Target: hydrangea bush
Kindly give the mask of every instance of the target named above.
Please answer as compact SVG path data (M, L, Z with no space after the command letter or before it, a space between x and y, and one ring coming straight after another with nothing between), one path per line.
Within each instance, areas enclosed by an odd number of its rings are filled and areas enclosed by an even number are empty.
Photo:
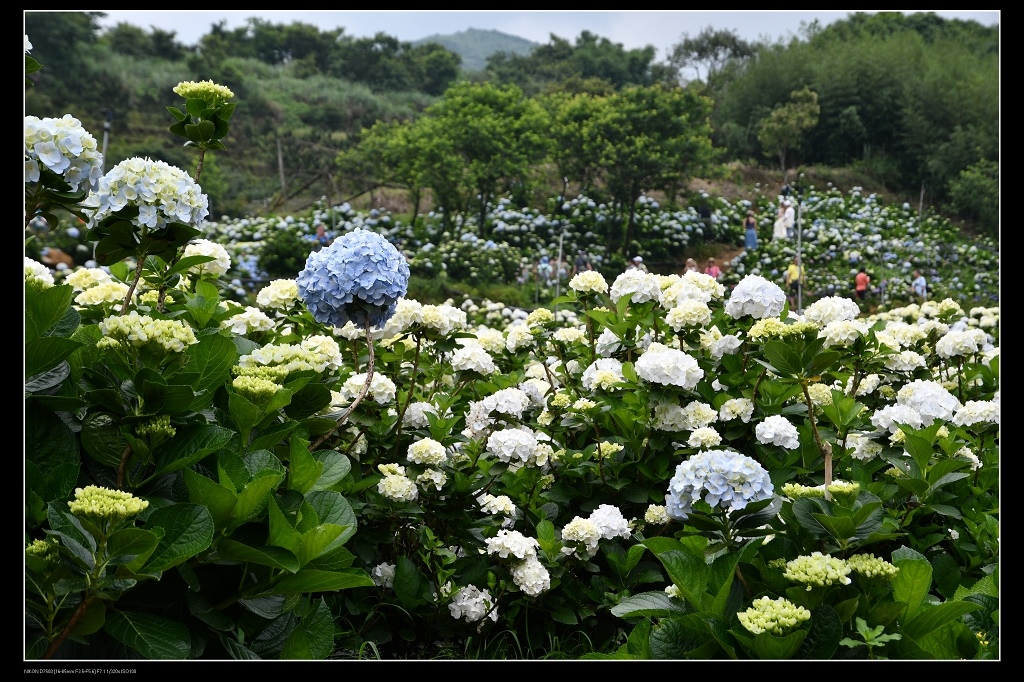
M887 658L983 659L999 656L999 308L944 299L866 315L832 299L794 315L775 279L748 271L727 285L688 276L580 277L554 303L559 311L505 316L499 306L424 305L405 298L409 264L429 237L374 216L357 218L332 247L313 253L297 278L266 283L246 305L229 296L238 253L195 213L147 211L134 199L98 222L106 230L148 235L157 212L176 233L152 259L137 251L65 279L31 258L25 261L25 586L27 658L272 659L354 657L372 647L386 657L417 657L442 640L461 653L482 642L483 655L613 658L826 659L860 655L839 645L864 622L900 636L883 644ZM189 106L182 134L224 113L221 89L183 88ZM555 230L543 216L505 205L491 213L509 239ZM601 216L601 207L579 200L568 207L568 223L583 229ZM838 343L829 325L855 321L864 325ZM179 199L197 202L198 181L180 179ZM243 233L289 228L255 218ZM660 209L645 199L643 221L652 222ZM839 211L830 192L814 210ZM502 649L504 633L514 633L520 650ZM194 146L219 151L207 137Z

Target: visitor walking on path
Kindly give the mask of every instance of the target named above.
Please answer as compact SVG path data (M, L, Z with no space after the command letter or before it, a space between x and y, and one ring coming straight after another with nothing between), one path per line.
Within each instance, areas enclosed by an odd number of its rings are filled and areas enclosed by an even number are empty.
M794 256L793 260L785 272L784 277L787 288L790 310L797 310L798 306L798 297L800 299L801 289L805 284L805 271L800 261L799 256Z
M787 239L792 238L792 231L795 220L795 213L790 200L785 199L779 207L778 216L774 224L773 235L773 239Z
M757 222L755 214L753 210L748 210L747 215L744 221L745 235L745 248L748 250L756 250L758 247Z

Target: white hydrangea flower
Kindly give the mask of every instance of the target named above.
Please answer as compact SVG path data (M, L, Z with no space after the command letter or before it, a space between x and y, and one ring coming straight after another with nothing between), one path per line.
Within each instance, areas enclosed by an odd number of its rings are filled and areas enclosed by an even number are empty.
M42 282L44 288L48 288L54 286L54 279L52 274L47 266L28 257L24 257L24 272L26 281L35 280ZM127 292L127 286L124 291Z
M707 304L698 300L688 299L681 301L666 314L666 321L674 331L679 332L686 328L699 328L707 326L711 321L712 313Z
M420 310L421 324L428 329L436 331L444 337L454 331L465 329L467 325L467 315L465 311L448 305L423 305Z
M103 172L103 155L99 152L95 138L83 128L80 120L66 113L62 118L40 118L33 116L25 116L24 123L25 147L25 182L39 182L41 166L64 178L74 193L82 190L96 190Z
M230 330L232 334L243 335L253 332L261 332L268 331L274 328L274 321L270 318L257 307L247 306L244 311L233 316L225 320L220 324L221 328Z
M429 466L438 466L447 461L447 454L443 445L437 441L430 438L424 438L413 443L408 447L407 454L408 461L418 464Z
M745 398L728 399L721 407L719 413L719 419L722 421L728 421L739 418L744 423L748 423L753 415L754 404L752 400Z
M496 496L488 493L484 493L477 497L477 502L480 506L482 511L487 514L510 516L514 516L516 512L516 508L511 499L505 495L500 495Z
M587 270L577 274L569 281L569 287L573 290L582 293L599 293L603 294L608 292L608 284L601 273L591 270Z
M885 365L887 369L899 372L911 372L915 370L926 366L925 358L920 354L911 350L905 350L895 354L885 356Z
M850 320L835 320L826 324L824 328L818 334L818 338L825 338L825 347L848 347L869 333L870 327L865 321L857 319Z
M95 286L112 281L111 277L107 272L100 268L81 268L76 270L65 278L65 283L72 286L75 291L80 292Z
M610 290L610 296L613 302L617 302L622 297L628 297L631 302L637 304L649 301L661 301L662 292L658 280L655 276L637 269L629 269L619 275L613 283Z
M548 571L540 562L536 555L528 557L524 560L515 564L511 567L511 575L514 583L525 593L530 596L537 596L550 589L550 575Z
M780 415L772 415L767 417L755 427L755 436L760 443L775 445L791 450L799 448L799 434L795 426L784 417Z
M778 285L758 275L749 274L733 290L725 307L726 314L735 319L748 315L756 319L760 319L780 316L786 302L786 294Z
M91 306L107 304L119 303L123 302L129 290L128 285L118 281L110 280L84 290L73 300L80 306Z
M536 558L539 544L536 539L525 536L517 530L500 529L496 536L485 540L488 554L496 554L502 558L514 557L520 560L531 558Z
M622 371L622 363L614 358L598 358L582 374L581 383L587 390L591 391L597 388L605 390L611 390L618 384L625 381Z
M220 244L204 239L197 239L185 247L183 256L205 256L214 258L215 260L190 267L189 272L199 277L218 277L227 273L231 265L231 259L226 249Z
M875 458L882 452L883 446L864 434L854 433L849 433L846 442L847 447L852 448L851 456L856 459L863 462L869 461Z
M522 349L533 347L535 340L531 328L525 324L517 324L508 328L506 332L505 347L509 352L515 352Z
M957 411L951 422L958 426L971 426L980 423L992 423L998 425L1000 422L1000 406L998 402L992 401L968 401Z
M563 547L562 552L566 554L572 554L576 552L575 546L584 551L589 558L595 556L598 550L599 541L602 536L600 528L591 520L577 516L564 526L561 533L563 543L574 545Z
M834 321L848 321L856 319L860 313L857 303L851 299L835 296L820 298L804 310L804 316L807 321L815 323L824 328Z
M396 565L387 563L380 563L371 570L370 574L374 584L380 587L384 587L389 589L393 587Z
M379 404L386 404L394 401L397 394L397 387L391 379L379 372L374 372L367 396ZM362 391L366 383L368 372L353 375L346 380L340 388L340 392L347 403L352 403Z
M390 464L392 465L379 465L378 468L384 476L377 484L377 491L386 498L399 502L409 502L417 499L419 491L415 482L406 476L404 466Z
M691 447L701 449L713 447L721 444L722 440L721 436L713 427L701 427L692 431L688 439L687 444Z
M257 295L257 302L263 309L286 310L296 304L299 300L299 294L297 284L294 279L277 279L261 289Z
M699 366L696 359L682 351L669 348L661 343L653 342L634 364L638 376L646 381L659 384L676 386L691 391L704 376L704 371Z
M919 412L911 406L903 404L896 404L887 406L876 411L871 418L872 425L881 430L895 435L900 429L899 423L905 424L915 429L920 429L924 424L924 420Z
M492 621L496 622L498 618L497 608L492 597L487 589L481 590L473 585L468 585L457 592L449 605L450 613L454 619L464 618L467 623L471 623L479 621L486 617L490 617Z
M936 381L916 380L903 385L897 393L897 403L911 407L918 412L926 425L936 420L949 421L961 406L960 401Z
M593 511L588 518L598 529L602 539L610 540L617 537L627 539L631 536L629 523L622 514L620 509L614 505L602 504Z
M139 208L138 216L130 220L135 226L161 230L170 222L179 222L190 225L198 225L208 214L208 198L185 171L161 161L154 161L148 158L133 157L121 162L100 178L97 190L89 197L95 207L89 224L96 225L109 215L129 206Z
M938 356L944 359L967 356L980 352L984 347L988 334L980 329L969 329L962 331L949 331L936 342L935 351Z
M451 357L451 366L456 371L473 371L485 376L493 374L497 368L491 355L478 343L469 341L465 339L458 340L463 343L462 347L455 349Z
M421 401L410 403L408 406L402 420L402 425L407 428L418 429L429 427L429 422L426 416L428 412L436 415L436 409L432 403Z

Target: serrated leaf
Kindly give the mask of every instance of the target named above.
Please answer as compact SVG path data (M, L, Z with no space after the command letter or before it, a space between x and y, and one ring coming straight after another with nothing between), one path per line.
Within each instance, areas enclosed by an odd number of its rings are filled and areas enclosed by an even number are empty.
M69 634L76 637L84 637L95 633L102 629L106 619L106 602L101 599L94 599L79 616Z
M824 605L812 610L810 627L795 658L806 660L828 660L832 658L838 648L844 633L842 623L835 612L831 607Z
M359 587L369 587L375 585L367 573L359 569L347 569L351 572L327 571L306 568L301 570L297 574L285 576L274 587L274 592L282 594L314 592L330 592Z
M291 396L291 400L283 410L289 418L299 420L317 414L330 405L332 400L330 391L325 385L317 383L308 383Z
M212 542L214 533L214 525L212 517L206 507L192 504L176 504L157 509L149 515L146 525L147 529L159 528L163 530L163 535L158 546L143 569L144 573L156 573L164 571L195 556L209 547Z
M663 591L657 592L646 592L630 596L623 599L610 610L612 614L621 618L647 617L652 618L664 618L674 614L686 613L686 609L682 605Z
M159 541L159 537L150 531L140 528L129 527L117 530L108 537L107 548L108 563L115 565L131 563L139 559L143 561L157 548Z
M233 431L211 424L178 426L176 435L160 449L155 459L156 469L151 477L179 470L192 465L224 447L232 439Z
M921 606L931 587L932 567L925 558L909 560L897 558L898 549L893 555L893 564L900 569L892 581L893 595L894 600L907 603L907 607L904 620L913 617Z
M189 492L189 498L191 502L207 506L216 527L222 529L228 526L232 518L237 499L234 491L188 468L184 468L182 472L184 482Z
M753 640L753 649L760 660L788 660L797 652L806 635L806 631L798 630L783 636L776 635L766 632L756 635Z
M317 451L313 456L319 460L323 467L321 474L312 487L312 491L324 490L347 477L351 471L351 463L347 456L335 451Z
M348 500L340 493L333 491L314 491L307 496L307 501L316 512L319 523L327 523L346 527L331 549L341 545L355 534L357 527L357 518Z
M924 606L901 629L901 633L914 639L919 639L946 624L959 618L965 614L974 611L979 610L983 607L976 603L965 601L953 601L935 605Z
M218 541L217 550L218 557L224 560L251 563L288 571L292 573L298 571L300 566L295 554L283 548L271 545L256 547L232 540L228 537Z
M237 495L237 500L233 514L234 519L232 526L236 527L247 522L262 512L266 506L272 492L277 488L284 476L284 474L270 473L255 477L247 483Z
M63 362L82 346L81 342L70 339L58 337L43 337L25 343L25 378L32 378L57 366Z
M188 629L184 624L155 615L119 610L115 610L108 615L103 628L109 635L126 646L139 652L144 658L152 660L182 660L187 658L191 649Z

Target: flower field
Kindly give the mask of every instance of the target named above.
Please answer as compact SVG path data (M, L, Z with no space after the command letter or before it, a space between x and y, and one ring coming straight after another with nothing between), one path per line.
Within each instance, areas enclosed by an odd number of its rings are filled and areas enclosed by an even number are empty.
M147 159L130 159L100 176L89 134L69 120L26 121L26 217L27 235L40 215L55 234L81 216L96 259L85 267L54 269L25 258L25 659L158 659L994 659L999 657L999 358L998 247L981 240L963 247L950 224L860 193L809 189L801 202L801 248L809 267L803 311L792 311L780 278L797 244L771 240L766 216L760 249L735 257L723 277L624 270L596 236L613 209L579 196L544 214L495 201L486 226L467 215L450 234L431 216L411 227L385 213L320 206L308 216L212 221L200 178ZM427 305L406 296L412 274L513 282L523 263L556 251L561 236L566 253L589 249L598 268L565 279L558 297L528 313L480 300ZM195 83L175 91L188 102L171 129L203 153L221 148L231 110L227 88ZM703 238L694 212L665 210L644 198L637 216L645 261L660 262ZM311 255L296 276L260 282L259 245L274 230L311 234L318 221L332 226L335 242ZM774 196L753 202L720 202L713 215L721 240L741 244L747 209L769 217ZM851 271L868 262L876 275L871 310L850 298ZM912 302L906 292L913 268L929 275L930 301Z

